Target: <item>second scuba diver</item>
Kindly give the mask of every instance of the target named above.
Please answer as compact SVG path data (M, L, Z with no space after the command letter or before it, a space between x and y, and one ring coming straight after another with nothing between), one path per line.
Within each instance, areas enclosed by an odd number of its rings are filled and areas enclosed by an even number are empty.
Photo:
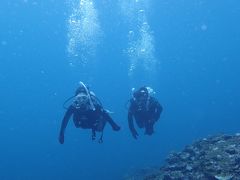
M139 128L144 128L145 130L145 134L148 135L152 135L154 131L154 125L160 117L161 113L163 109L159 102L158 102L156 98L155 98L150 94L153 92L152 88L145 86L143 86L138 90L133 93L133 97L130 100L130 105L128 109L128 120L129 128L133 137L137 140L138 134L134 126L134 119Z

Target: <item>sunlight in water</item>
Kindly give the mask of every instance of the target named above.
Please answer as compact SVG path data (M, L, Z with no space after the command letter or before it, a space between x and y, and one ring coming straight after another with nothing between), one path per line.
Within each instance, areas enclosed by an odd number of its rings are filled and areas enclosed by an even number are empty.
M129 70L129 75L132 75L136 69L137 71L138 67L140 67L146 71L148 72L152 72L156 66L156 60L154 54L155 53L154 38L153 34L147 20L147 16L146 12L148 8L149 4L149 0L119 0L121 11L125 18L125 20L129 25L128 42L128 47L126 51L125 51L129 57L130 61Z
M87 63L87 57L93 55L94 55L97 46L101 38L101 30L98 18L97 12L94 6L94 4L92 0L74 0L69 3L71 10L71 12L68 19L68 40L67 51L69 55L69 56L76 57L77 61L80 61L80 63L85 64ZM70 62L71 64L75 62Z

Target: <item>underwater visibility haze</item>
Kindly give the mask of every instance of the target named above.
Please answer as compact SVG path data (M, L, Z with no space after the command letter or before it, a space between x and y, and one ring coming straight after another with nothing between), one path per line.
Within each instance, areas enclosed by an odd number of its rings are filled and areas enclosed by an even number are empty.
M0 180L49 180L56 179L60 180L99 179L103 180L122 179L140 169L148 167L159 167L170 152L181 150L186 145L200 138L219 133L227 133L231 134L240 132L240 116L239 112L240 102L240 70L240 26L239 22L240 14L240 0L171 0L114 0L66 0L62 1L52 0L43 1L33 0L2 0L0 8L0 84L1 88L0 115L0 136L1 140L0 161ZM62 119L66 110L62 107L65 100L74 95L80 81L88 85L101 101L104 107L113 112L111 116L121 127L120 132L113 132L110 126L105 127L103 144L91 140L91 131L75 128L72 121L69 122L65 135L65 142L62 146L58 141L58 136ZM136 140L132 137L128 126L127 115L127 103L132 95L132 88L139 88L144 85L152 87L155 93L154 97L163 105L163 112L155 127L155 133L151 136L146 136L142 130L137 129L140 137Z

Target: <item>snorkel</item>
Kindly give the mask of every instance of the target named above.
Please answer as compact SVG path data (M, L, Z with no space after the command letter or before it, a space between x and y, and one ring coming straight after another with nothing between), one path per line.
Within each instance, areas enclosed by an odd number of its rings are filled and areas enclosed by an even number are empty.
M95 111L95 108L91 99L91 97L89 91L83 82L80 81L79 84L82 85L82 86L85 90L89 100L90 105L92 110Z

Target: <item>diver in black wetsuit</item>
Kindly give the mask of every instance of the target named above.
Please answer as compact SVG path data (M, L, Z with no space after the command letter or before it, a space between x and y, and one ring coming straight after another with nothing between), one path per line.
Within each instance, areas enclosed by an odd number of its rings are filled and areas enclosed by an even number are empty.
M150 96L150 91L152 91L153 90L149 87L144 86L140 88L140 89L133 93L133 96L130 100L130 105L128 111L128 120L129 128L133 137L137 140L138 134L134 126L134 118L139 128L145 128L145 134L148 135L152 135L154 131L153 127L155 123L160 117L160 115L163 109L159 102L154 97Z
M64 142L64 133L70 118L73 114L73 121L75 125L76 128L91 129L92 131L92 139L94 140L96 137L96 131L101 132L103 132L106 122L108 122L111 126L114 131L119 131L120 127L113 121L109 114L102 106L100 102L93 92L89 91L87 87L81 82L80 81L80 86L76 91L73 103L69 106L62 121L61 127L59 135L59 141L62 145ZM100 144L102 141L102 135L99 140Z

